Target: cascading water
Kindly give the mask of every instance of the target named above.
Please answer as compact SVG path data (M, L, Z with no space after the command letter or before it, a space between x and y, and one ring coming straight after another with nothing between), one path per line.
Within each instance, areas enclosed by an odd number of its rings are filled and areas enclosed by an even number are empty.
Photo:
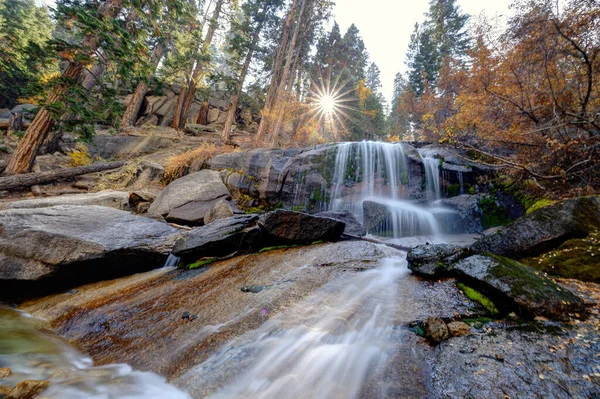
M397 238L409 236L439 234L440 228L436 215L448 211L440 206L431 207L417 204L411 198L410 180L416 177L411 175L408 157L402 144L396 144L368 141L357 143L342 143L338 147L333 176L333 182L328 210L348 210L355 214L360 221L365 222L364 201L370 201L385 206L387 214L384 221L375 228L370 228L371 233L390 236ZM429 200L441 199L440 170L439 159L423 156Z
M205 361L178 378L174 383L198 397L221 398L328 398L395 397L388 385L398 382L394 375L391 382L386 372L390 362L398 355L397 335L406 333L395 328L400 319L410 319L402 312L411 310L400 305L411 288L411 281L403 278L408 272L403 254L388 248L382 248L386 255L377 268L362 273L350 274L330 282L305 299L265 322L261 327L229 342ZM373 391L365 392L371 379L378 382ZM403 358L407 365L411 364L410 358Z
M426 181L427 193L430 200L436 200L441 198L440 171L440 160L429 155L423 155L422 158L424 166L426 177Z

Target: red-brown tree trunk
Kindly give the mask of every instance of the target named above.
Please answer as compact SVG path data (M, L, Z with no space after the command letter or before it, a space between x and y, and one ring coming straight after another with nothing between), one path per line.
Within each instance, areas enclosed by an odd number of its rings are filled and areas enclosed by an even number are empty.
M133 126L137 120L143 101L148 90L148 86L147 81L153 76L155 71L159 64L164 52L165 47L163 43L159 42L154 49L152 54L151 61L152 70L147 74L146 79L139 82L125 111L121 121L121 129Z
M8 174L17 174L26 173L30 171L36 156L54 123L54 120L48 108L45 106L39 110L18 146L10 160L5 171ZM78 61L71 61L62 75L63 79L79 82L82 78L84 69L84 65ZM122 0L109 0L100 7L98 11L99 17L110 17L115 18L121 10L122 4ZM51 92L47 100L48 105L62 102L63 98L69 88L63 83L59 83ZM87 49L91 53L95 51L98 47L98 41L96 36L87 36L83 43L83 47Z
M217 0L214 11L212 15L211 22L200 52L200 57L193 70L187 91L183 88L177 103L177 106L172 124L172 128L179 129L185 126L185 124L189 110L194 99L198 82L202 76L204 69L204 65L205 61L203 59L208 53L215 33L218 27L218 22L224 1L225 0Z
M274 101L281 76L284 58L293 21L294 14L297 7L298 0L294 0L288 13L284 27L281 40L274 63L271 80L265 101L265 104L261 113L261 119L255 140L255 145L260 146L263 141L269 122L271 110Z
M208 124L208 120L209 102L205 101L201 103L201 105L197 118L196 123L202 125L206 125Z

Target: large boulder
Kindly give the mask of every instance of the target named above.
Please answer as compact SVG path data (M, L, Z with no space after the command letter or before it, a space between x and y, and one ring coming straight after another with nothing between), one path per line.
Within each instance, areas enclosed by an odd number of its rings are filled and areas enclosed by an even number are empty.
M233 216L234 214L233 210L229 202L224 199L221 199L211 207L207 213L204 218L204 224L208 224L220 219L228 218Z
M391 217L391 214L388 206L376 202L370 201L363 201L363 220L364 226L368 232L376 229L382 225L387 220Z
M482 218L482 211L479 205L482 196L474 195L462 195L454 197L448 198L442 200L442 205L457 212L453 214L452 222L453 224L453 231L464 233L472 233L484 231L483 230L481 218Z
M322 212L315 215L315 216L320 217L324 217L329 218L343 222L345 225L344 234L348 234L361 237L366 236L367 232L365 228L354 216L351 212L346 210L342 211L332 211Z
M135 216L127 212L100 206L78 206L64 205L37 209L12 209L0 211L0 296L18 293L20 288L33 288L43 290L56 290L83 282L105 279L152 269L163 265L177 237L176 230L166 224L147 218Z
M174 181L165 188L160 194L149 209L148 214L154 216L162 216L167 220L173 222L194 225L200 225L204 224L204 219L206 215L215 204L221 200L230 198L229 192L221 180L218 172L209 170L203 170L189 175L188 175Z
M447 244L438 244L436 245L421 245L411 249L407 255L408 268L418 275L429 277L444 275L451 266L457 261L465 256L468 251L464 248Z
M61 205L75 205L80 206L95 205L114 208L126 211L129 207L129 193L118 191L103 191L96 193L91 193L68 195L46 198L15 201L13 202L0 203L0 209L27 209L51 207Z
M278 210L260 216L259 225L265 234L266 241L270 243L278 243L287 244L294 243L309 244L316 241L335 241L339 239L345 228L345 224L340 221L328 218L312 216L304 213L282 210Z
M585 312L585 306L582 300L566 289L562 289L551 279L530 267L513 260L497 256L474 255L461 260L456 263L451 267L454 274L460 280L475 287L491 298L497 300L496 305L503 305L509 307L515 306L520 314L531 317L536 316L543 316L558 319L567 319L569 313Z
M224 256L242 250L259 250L258 243L260 236L260 230L257 226L258 219L258 215L241 215L218 220L204 226L196 228L184 234L176 243L173 249L173 255L181 257L184 264L192 263L201 258Z
M471 246L474 253L488 253L515 258L521 258L538 255L559 246L566 241L573 238L584 237L600 226L600 196L591 196L567 200L537 210L511 223L493 234L486 236Z

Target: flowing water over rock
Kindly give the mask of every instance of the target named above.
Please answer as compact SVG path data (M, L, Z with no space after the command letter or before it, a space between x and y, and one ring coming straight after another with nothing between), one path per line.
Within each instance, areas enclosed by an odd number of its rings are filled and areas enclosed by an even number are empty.
M226 344L208 359L178 378L175 383L200 397L207 395L212 398L244 398L249 397L272 398L292 397L313 398L356 398L365 396L369 381L378 381L369 393L369 397L386 397L390 395L386 372L389 363L398 353L398 337L408 331L399 331L398 324L408 316L404 301L413 294L403 282L403 278L407 273L406 264L401 253L390 250L377 268L358 274L351 274L332 281L299 303L268 320L261 326Z
M43 397L53 399L78 399L85 398L120 399L124 398L131 399L189 399L188 394L167 383L165 378L153 373L136 371L126 364L116 364L94 367L92 360L56 338L40 332L36 327L36 320L24 313L0 307L0 367L9 367L13 373L0 381L11 387L24 380L46 380L50 382L49 388L42 393Z
M414 175L409 166L409 155L401 143L365 142L358 143L343 143L338 145L330 199L329 210L348 210L354 213L360 221L366 222L363 207L364 201L371 201L385 206L388 215L374 228L368 229L372 234L388 236L395 238L425 235L434 235L442 233L444 216L454 212L438 204L418 203L410 187L410 182L423 177ZM425 195L431 202L441 198L440 160L427 152L421 155L425 177Z

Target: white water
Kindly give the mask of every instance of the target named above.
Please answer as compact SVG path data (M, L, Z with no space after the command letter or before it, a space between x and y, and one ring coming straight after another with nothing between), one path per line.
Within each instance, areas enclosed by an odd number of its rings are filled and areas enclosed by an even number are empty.
M370 378L381 383L384 379L384 372L387 364L397 351L397 344L393 340L398 314L398 306L402 300L400 286L407 271L406 263L400 253L391 249L383 248L389 254L376 269L348 275L331 281L304 300L265 322L262 326L228 343L204 362L187 372L174 382L199 397L226 398L364 398L364 390ZM383 383L377 390L377 397L386 396ZM210 387L223 386L214 393Z
M415 177L411 176L407 156L402 144L396 144L368 141L357 143L339 143L335 165L329 210L349 210L362 222L364 222L363 207L364 201L371 201L388 206L390 216L372 233L382 235L391 235L395 238L419 235L436 235L441 233L440 224L436 218L440 213L451 212L438 205L434 206L419 204L409 197L409 183ZM439 159L426 155L422 155L426 180L426 195L429 200L434 201L441 198L440 167Z
M172 254L169 254L165 263L164 267L167 268L177 267L179 263L180 259L180 258Z
M24 380L50 380L50 387L40 396L51 399L79 399L83 398L102 399L190 399L188 394L167 383L165 378L153 373L136 371L126 364L117 364L95 367L91 359L54 337L40 333L35 327L37 320L21 312L0 308L0 367L10 367L13 374L1 382L11 387Z

